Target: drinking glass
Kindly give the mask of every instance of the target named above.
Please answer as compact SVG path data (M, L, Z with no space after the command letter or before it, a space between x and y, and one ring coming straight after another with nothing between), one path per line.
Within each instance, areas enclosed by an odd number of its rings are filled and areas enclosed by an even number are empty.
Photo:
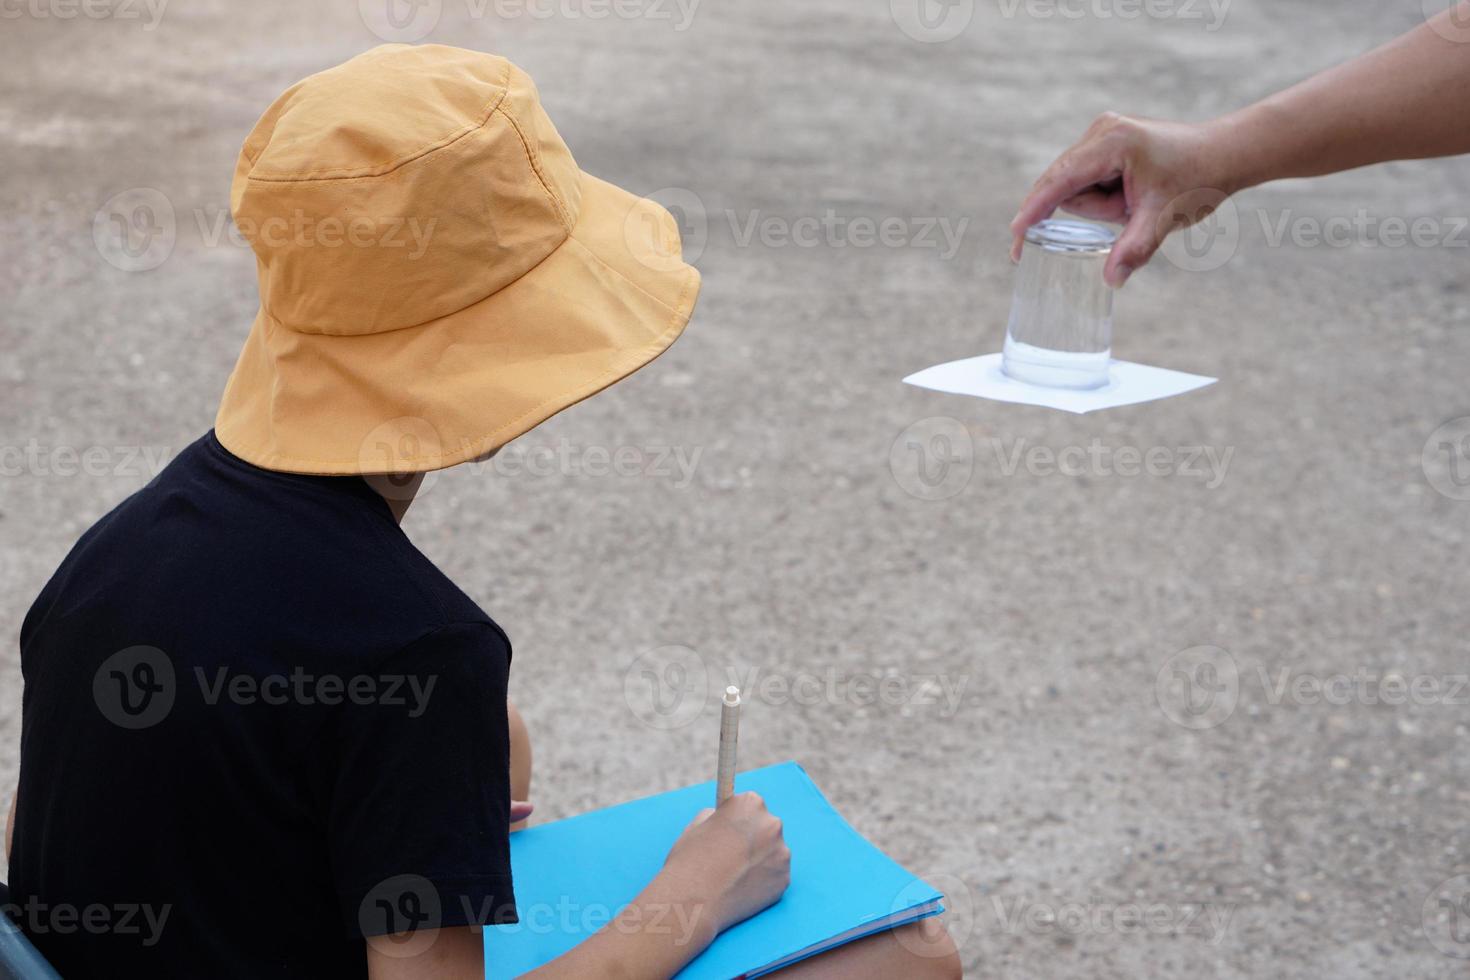
M1003 351L1002 371L1016 380L1036 385L1074 389L1089 389L1107 385L1112 336L1112 290L1104 283L1102 271L1117 234L1104 226L1075 220L1049 219L1028 228L1015 278L1013 299Z

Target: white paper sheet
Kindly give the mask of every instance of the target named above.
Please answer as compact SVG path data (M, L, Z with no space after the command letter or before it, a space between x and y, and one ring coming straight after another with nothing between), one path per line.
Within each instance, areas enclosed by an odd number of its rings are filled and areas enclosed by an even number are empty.
M1212 384L1217 379L1118 360L1110 361L1108 384L1092 390L1074 390L1036 386L1016 381L1001 371L1001 352L933 366L906 377L905 383L942 392L968 395L1000 401L1049 407L1080 414L1106 408L1139 403L1178 395Z

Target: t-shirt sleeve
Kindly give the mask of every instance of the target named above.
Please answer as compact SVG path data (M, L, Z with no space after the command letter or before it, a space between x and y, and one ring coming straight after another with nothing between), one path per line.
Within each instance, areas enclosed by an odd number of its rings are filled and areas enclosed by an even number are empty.
M330 795L326 802L328 849L342 916L349 936L368 937L462 925L516 922L509 856L509 746L506 687L510 652L502 633L487 623L442 626L386 659L354 698L351 678L346 679L343 700L324 745Z

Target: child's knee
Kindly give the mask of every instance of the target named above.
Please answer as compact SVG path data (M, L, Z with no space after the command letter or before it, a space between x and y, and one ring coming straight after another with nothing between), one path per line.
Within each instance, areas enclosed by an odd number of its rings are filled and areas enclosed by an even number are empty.
M935 980L952 980L963 976L963 968L957 947L945 926L943 916L934 916L895 930L895 937L909 955L909 966L905 971L906 977L931 978Z

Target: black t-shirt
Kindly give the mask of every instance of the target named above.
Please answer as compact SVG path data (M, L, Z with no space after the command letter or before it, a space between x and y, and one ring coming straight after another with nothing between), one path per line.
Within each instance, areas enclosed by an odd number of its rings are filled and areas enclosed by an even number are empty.
M64 977L363 977L364 937L515 919L508 852L509 772L506 689L511 647L502 630L407 541L381 498L361 478L288 475L259 469L227 453L211 432L181 453L154 481L98 522L79 541L28 612L20 636L24 682L21 764L8 911Z

